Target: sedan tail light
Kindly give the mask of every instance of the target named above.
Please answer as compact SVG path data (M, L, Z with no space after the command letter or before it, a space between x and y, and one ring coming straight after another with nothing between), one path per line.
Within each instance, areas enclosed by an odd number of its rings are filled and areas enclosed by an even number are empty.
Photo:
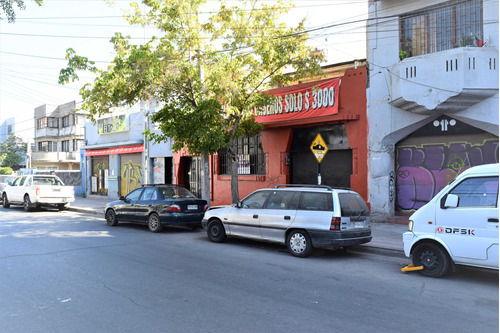
M169 206L167 210L173 212L179 212L181 211L181 207L180 206L176 204L173 204Z
M341 218L339 217L332 217L331 223L330 230L340 230Z
M205 204L203 208L204 211L208 210L208 204Z

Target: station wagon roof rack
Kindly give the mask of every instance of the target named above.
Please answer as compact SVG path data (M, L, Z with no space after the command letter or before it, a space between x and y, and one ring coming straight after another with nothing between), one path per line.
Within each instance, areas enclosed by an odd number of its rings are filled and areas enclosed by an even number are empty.
M333 189L351 190L352 192L352 189L348 187L333 187L326 185L319 185L297 184L281 184L274 186L274 188L287 187L294 187L313 188L321 188L326 189L330 191Z
M185 187L184 185L176 184L171 184L163 183L161 184L142 184L143 187L154 186L160 186L165 185L170 186Z

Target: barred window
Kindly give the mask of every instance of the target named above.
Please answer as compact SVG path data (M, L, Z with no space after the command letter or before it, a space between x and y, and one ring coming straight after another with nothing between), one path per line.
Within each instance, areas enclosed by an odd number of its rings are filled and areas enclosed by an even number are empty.
M262 147L260 134L249 137L242 137L237 139L231 144L231 148L235 151L239 158L238 174L243 175L247 174L250 175L264 175L266 171L265 168L265 154ZM220 164L219 174L231 174L231 169L230 158L226 150L218 153Z
M457 47L472 46L483 46L483 25L482 0L460 0L448 2L437 6L431 7L423 11L406 15L400 17L400 51L407 51L407 56L415 56L447 50Z

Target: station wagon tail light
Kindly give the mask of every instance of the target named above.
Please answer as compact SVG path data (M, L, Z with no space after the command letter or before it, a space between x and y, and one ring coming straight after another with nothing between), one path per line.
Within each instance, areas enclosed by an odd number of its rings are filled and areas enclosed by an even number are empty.
M181 211L181 207L179 205L175 204L172 205L171 204L168 208L168 211L175 212L179 212Z
M341 218L339 217L332 217L331 223L330 230L340 230Z
M208 204L205 204L203 208L204 211L208 210Z
M37 196L41 195L40 194L40 189L38 186L35 190L36 197Z

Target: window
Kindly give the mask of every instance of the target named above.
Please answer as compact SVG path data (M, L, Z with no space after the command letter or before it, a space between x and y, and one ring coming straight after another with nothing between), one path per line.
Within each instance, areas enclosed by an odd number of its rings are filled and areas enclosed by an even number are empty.
M47 118L45 117L41 118L38 118L37 121L37 129L39 129L46 128L47 126Z
M459 196L459 203L458 207L497 207L498 190L499 182L497 177L481 177L479 178L470 178L463 181L453 189L450 193Z
M270 195L267 203L265 208L272 209L296 209L297 206L298 196L297 192L287 191L273 191Z
M260 134L250 137L244 137L236 139L231 145L231 149L235 151L239 158L238 173L239 175L248 174L254 174L261 175L265 174L265 154L262 147ZM219 152L220 170L220 174L230 174L231 170L230 157L226 150Z
M8 125L7 128L7 134L11 134L13 130L12 127L13 129L13 125Z
M150 187L149 188L145 188L143 193L140 199L142 201L147 201L152 200L153 193L154 194L156 194L156 188Z
M400 17L400 51L407 51L407 56L415 56L447 50L455 47L470 46L479 46L478 41L483 39L483 33L482 0L457 0L428 8L424 11L419 12L406 15Z
M242 203L242 208L248 208L257 209L262 208L269 194L269 191L259 191L253 193L242 200L241 205Z
M333 200L331 192L327 193L309 192L303 192L301 196L299 204L299 210L308 210L329 211L333 211Z
M72 125L70 122L70 115L68 115L61 118L61 124L62 122L61 126L64 127L68 127Z
M41 141L43 142L38 142L38 152L53 152L57 151L57 144L56 142L48 141Z
M50 117L48 117L47 120L47 127L52 128L58 128L58 118Z
M128 202L133 202L138 200L143 190L144 189L141 188L137 189L128 194L125 198L127 201Z
M21 179L20 184L19 182L19 186L23 186L26 179L26 176L23 176Z
M341 216L369 216L369 212L368 208L366 204L359 194L355 193L340 193L338 194L341 207Z
M69 142L71 141L67 140L63 140L62 142L61 140L61 151L64 152L68 152L70 151L69 146Z

